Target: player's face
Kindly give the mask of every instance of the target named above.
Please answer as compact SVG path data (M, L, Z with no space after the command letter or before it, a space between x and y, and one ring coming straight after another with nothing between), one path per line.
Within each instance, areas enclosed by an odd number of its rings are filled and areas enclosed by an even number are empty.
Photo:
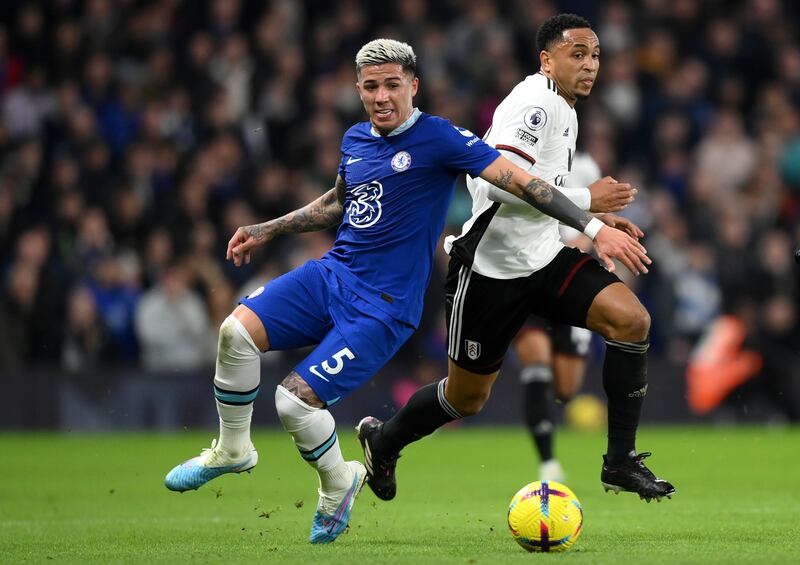
M555 45L551 50L542 52L541 59L543 71L554 79L564 95L572 102L588 97L594 84L599 68L600 46L596 35L590 28L577 28L563 31L563 40Z
M409 118L413 110L412 100L417 91L419 79L404 71L401 65L396 63L387 63L379 65L362 67L357 84L358 91L371 122L377 131L384 135L389 133Z

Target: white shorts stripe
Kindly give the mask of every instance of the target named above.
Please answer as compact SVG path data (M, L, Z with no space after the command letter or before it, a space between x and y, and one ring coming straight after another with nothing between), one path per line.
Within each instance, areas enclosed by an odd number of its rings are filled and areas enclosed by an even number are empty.
M471 278L472 270L462 265L459 274L459 281L454 298L453 305L453 310L451 314L449 349L449 355L454 360L458 360L459 347L461 335L461 331L463 315L464 298Z
M449 326L448 345L448 353L450 357L454 357L456 353L454 350L455 330L459 301L463 284L466 267L461 266L459 270L457 287L453 297L453 302Z

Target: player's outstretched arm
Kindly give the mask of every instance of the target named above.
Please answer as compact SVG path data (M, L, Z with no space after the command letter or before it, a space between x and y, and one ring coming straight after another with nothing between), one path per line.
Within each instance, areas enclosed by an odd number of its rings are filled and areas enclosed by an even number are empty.
M346 184L341 176L337 176L336 185L319 198L299 209L291 212L281 217L261 223L238 228L228 244L227 248L226 259L232 260L237 267L243 263L250 264L250 252L253 248L271 241L275 237L279 235L317 231L329 228L339 224L343 217L343 205L345 197Z
M627 183L620 183L610 176L606 176L594 182L588 187L591 197L591 202L590 211L598 213L613 212L620 211L627 207L634 199L638 191Z
M544 180L530 175L500 155L479 175L485 180L525 201L542 212L584 233L594 241L598 256L609 271L613 272L615 268L612 258L618 260L634 274L647 273L646 265L651 263L643 246L624 231L606 228L602 221L580 209L562 193Z
M616 212L624 209L633 202L638 191L627 183L620 183L608 175L592 183L588 188L555 187L571 201L583 209L587 207L590 212L599 213ZM488 193L488 199L497 202L511 204L520 204L519 199L505 190L492 186ZM589 194L589 203L585 202L584 194L587 189Z

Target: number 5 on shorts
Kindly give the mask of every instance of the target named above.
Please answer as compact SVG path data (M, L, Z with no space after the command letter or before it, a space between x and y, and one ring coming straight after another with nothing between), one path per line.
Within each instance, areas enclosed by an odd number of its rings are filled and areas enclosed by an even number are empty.
M344 367L344 358L351 360L355 359L355 355L346 347L332 355L333 365L331 366L327 360L322 362L321 365L322 369L329 375L337 375ZM317 371L317 365L310 366L308 370L318 377L328 382L329 380Z

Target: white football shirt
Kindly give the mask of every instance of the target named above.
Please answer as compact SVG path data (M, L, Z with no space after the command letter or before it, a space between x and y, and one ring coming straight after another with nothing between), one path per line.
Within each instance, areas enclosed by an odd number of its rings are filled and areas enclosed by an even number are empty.
M449 236L445 241L445 250L484 276L500 279L525 277L547 265L563 247L559 234L558 221L540 212L527 203L479 178L467 177L467 186L473 199L472 216L464 225L460 236ZM590 205L590 194L586 187L565 189L575 153L578 125L575 110L558 94L554 81L538 73L527 77L503 100L494 113L492 125L484 138L487 143L502 152L504 156L529 173L558 187L578 206L588 211Z

